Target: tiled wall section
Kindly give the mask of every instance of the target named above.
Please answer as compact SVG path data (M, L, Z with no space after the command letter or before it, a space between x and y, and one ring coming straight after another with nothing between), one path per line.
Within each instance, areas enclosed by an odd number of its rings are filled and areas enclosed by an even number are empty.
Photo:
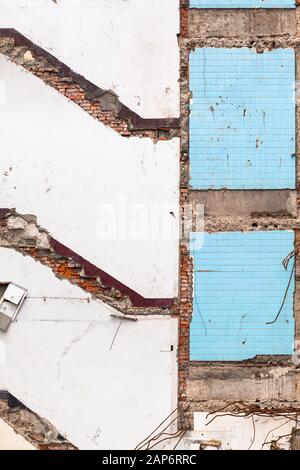
M295 188L295 109L294 94L295 72L295 54L293 49L275 49L269 52L259 53L252 49L242 48L199 48L190 54L190 86L193 97L191 101L190 132L191 185L193 189L268 189Z
M191 252L194 259L194 300L190 342L190 360L236 361L248 359L258 355L269 355L292 354L294 333L293 304L294 279L293 275L285 304L277 321L273 324L265 324L275 319L283 299L293 268L293 258L290 262L286 272L281 262L294 248L294 235L292 231L267 231L263 232L194 233L191 236Z
M190 7L193 8L295 8L295 0L190 0Z

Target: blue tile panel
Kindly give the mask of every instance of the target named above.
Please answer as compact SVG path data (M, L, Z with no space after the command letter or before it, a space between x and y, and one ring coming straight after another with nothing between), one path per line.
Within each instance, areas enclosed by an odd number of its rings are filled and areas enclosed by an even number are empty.
M190 124L190 158L191 186L195 189L266 189L295 188L295 102L294 97L295 75L295 54L293 49L278 49L263 53L258 53L254 50L245 48L199 48L190 54L190 87L192 92Z
M193 8L295 8L295 0L190 0L190 7Z
M294 329L293 308L294 276L292 280L284 307L277 321L270 326L265 323L275 319L283 299L293 267L293 258L290 262L287 271L282 267L282 260L293 250L294 234L290 231L268 231L264 232L235 232L204 234L204 247L198 247L202 234L194 232L191 236L191 250L194 261L194 300L190 339L190 359L205 361L235 361L248 359L258 355L268 355L293 354Z

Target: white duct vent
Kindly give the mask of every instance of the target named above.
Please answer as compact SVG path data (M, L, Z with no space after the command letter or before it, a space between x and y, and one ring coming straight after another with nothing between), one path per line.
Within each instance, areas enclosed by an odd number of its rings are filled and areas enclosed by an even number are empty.
M24 301L27 294L27 290L13 283L0 284L0 330L5 331L9 328L10 324L14 321Z

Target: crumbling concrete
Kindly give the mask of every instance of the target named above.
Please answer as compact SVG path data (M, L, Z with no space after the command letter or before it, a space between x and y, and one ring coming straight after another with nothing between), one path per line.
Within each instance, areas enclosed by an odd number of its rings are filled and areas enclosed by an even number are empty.
M258 10L252 9L238 9L232 10L214 9L191 9L189 13L189 27L188 34L190 38L208 38L212 37L219 38L232 38L247 39L251 41L256 38L271 36L282 36L286 39L294 39L297 34L297 27L296 10L272 10L262 9Z
M207 217L213 216L214 217L260 217L279 218L286 217L296 219L298 215L297 200L297 196L296 191L284 190L275 190L270 191L258 190L254 191L248 190L240 190L230 191L224 190L216 191L212 190L204 191L199 191L195 190L191 192L190 201L194 204L204 204L204 215Z
M156 141L170 139L178 134L179 118L168 118L162 119L158 118L148 119L143 118L119 101L115 93L110 90L103 90L80 75L74 72L66 65L14 29L0 29L0 53L4 54L7 58L36 76L78 105L97 120L110 127L125 137L135 136L142 137L149 137Z
M273 400L287 402L296 402L297 396L297 374L292 365L288 366L243 366L226 364L226 366L222 365L216 365L190 366L189 377L187 388L187 397L189 401L203 401L207 400L232 401L242 401L267 403Z
M31 443L39 450L76 450L78 449L74 446L66 439L49 423L30 410L22 403L6 391L0 391L0 417L18 433Z
M145 299L137 293L78 255L54 239L49 232L39 226L35 216L18 214L15 210L3 209L0 215L0 246L19 251L26 256L30 256L44 265L48 266L59 279L67 279L95 297L110 305L125 314L144 315L173 315L176 311L176 304L174 299Z
M293 430L293 435L291 441L291 450L300 450L300 430L294 429Z
M207 217L204 222L204 227L205 231L209 232L232 231L239 231L272 230L293 230L298 228L299 226L295 220L290 218L278 217L255 217L222 216L218 217Z

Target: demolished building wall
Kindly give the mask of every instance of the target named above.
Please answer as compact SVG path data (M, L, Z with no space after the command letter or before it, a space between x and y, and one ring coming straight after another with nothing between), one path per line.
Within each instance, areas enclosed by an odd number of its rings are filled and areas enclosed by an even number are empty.
M154 0L150 3L142 0L99 0L65 0L61 1L45 0L38 2L34 0L0 0L0 28L13 28L66 64L72 69L100 87L114 91L123 103L137 113L146 118L168 118L179 117L178 80L179 51L177 41L179 27L178 0ZM161 18L169 18L162 28Z
M31 0L0 2L0 95L1 131L0 282L16 282L28 289L27 300L6 334L0 331L0 388L22 403L14 408L15 421L8 423L38 448L61 445L71 449L143 448L228 449L297 449L299 445L298 416L300 407L299 346L299 107L298 102L300 11L294 0L208 0L157 0L45 2L44 8ZM158 435L163 424L170 433L170 440L161 444ZM48 442L40 418L50 425L53 441ZM31 438L37 426L40 446ZM178 85L179 53L180 57L180 116ZM6 399L1 419L8 414ZM81 23L83 13L92 23ZM33 419L30 435L24 433ZM167 28L161 19L168 17ZM104 22L99 28L99 14Z
M13 279L20 285L27 285L28 295L17 319L6 333L0 331L1 349L0 378L0 389L8 391L41 417L51 423L63 437L80 449L132 449L168 415L177 407L176 381L177 320L169 315L137 315L123 318L119 311L94 298L89 294L65 279L57 279L48 267L7 247L1 247L1 253L0 279ZM154 406L152 397L156 397Z
M192 235L181 242L181 286L179 374L179 401L183 416L181 426L186 429L186 448L254 449L295 448L294 439L300 400L300 380L298 370L299 324L298 320L299 300L298 265L299 221L297 165L298 150L293 151L293 142L299 143L298 104L294 97L298 79L299 9L294 2L229 2L181 1L181 112L182 116L181 143L181 207L191 206L193 212ZM287 81L279 82L288 60L271 73L272 54L295 60L296 68L292 64ZM282 252L277 254L274 244L277 234L281 237L292 236L292 244L280 243ZM197 211L204 207L204 233L197 233ZM283 432L274 432L278 418L287 429L288 439L282 438ZM256 243L252 234L270 238L265 250L260 242ZM281 117L287 111L292 122L296 114L297 121L294 127ZM269 343L273 327L279 328L274 344ZM266 65L258 67L257 83L253 82L258 64L263 59ZM270 274L270 260L275 263L277 274ZM274 76L274 87L283 87L272 96L272 80ZM288 334L280 331L280 324L290 327ZM281 169L290 181L280 182ZM274 111L282 102L284 113ZM251 69L251 54L258 58ZM251 242L243 253L247 236ZM270 139L265 133L274 133L274 139ZM265 167L257 172L257 164ZM260 436L253 440L253 432ZM258 353L253 353L252 347L257 348ZM277 154L281 165L276 164ZM251 97L259 101L253 104ZM265 106L264 114L259 106ZM210 62L211 53L215 59Z
M179 156L179 118L178 51L179 13L177 1L169 0L165 2L144 0L88 1L41 2L16 0L8 3L0 0L0 125L1 129L0 254L0 284L14 283L25 288L27 295L18 315L6 331L0 331L0 391L16 398L13 410L3 401L2 418L12 417L10 425L38 449L132 449L177 407L177 365L178 323L177 317L179 208L178 204ZM170 19L166 28L159 20L161 14ZM40 420L50 424L48 432Z

